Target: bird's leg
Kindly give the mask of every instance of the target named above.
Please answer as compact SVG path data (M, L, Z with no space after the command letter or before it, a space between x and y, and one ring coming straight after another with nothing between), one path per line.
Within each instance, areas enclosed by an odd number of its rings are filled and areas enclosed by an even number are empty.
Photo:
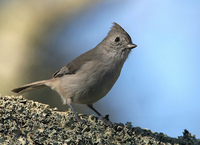
M88 122L86 121L81 119L74 109L71 104L68 104L68 105L74 113L75 114L75 118L80 122Z
M113 125L111 121L109 121L108 116L107 114L106 117L104 117L94 108L92 104L88 105L87 106L95 112L99 117L99 119L103 121L105 125L111 126L112 128Z
M94 105L86 105L95 112L99 117L102 116L93 106Z

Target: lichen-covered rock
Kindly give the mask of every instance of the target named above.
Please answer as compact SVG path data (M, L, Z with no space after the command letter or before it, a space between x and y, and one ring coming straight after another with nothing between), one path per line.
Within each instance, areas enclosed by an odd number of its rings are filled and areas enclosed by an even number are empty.
M162 145L179 144L192 145L196 144L200 144L200 140L191 135L187 130L185 130L182 137L174 138L169 137L161 133L154 132L154 133L147 129L142 129L138 127L132 127L132 125L129 121L125 125L121 123L115 123L113 127L108 127L103 125L103 123L98 118L93 115L88 116L84 115L80 115L83 119L88 121L88 123L77 122L73 116L74 114L70 110L65 112L61 112L57 111L57 107L52 109L47 105L29 100L26 99L21 96L0 96L0 144L18 144L22 145L31 144L66 144L64 145L73 144L71 145L78 144L97 144L118 145L125 144L123 145L140 144L150 144L154 145L158 144Z

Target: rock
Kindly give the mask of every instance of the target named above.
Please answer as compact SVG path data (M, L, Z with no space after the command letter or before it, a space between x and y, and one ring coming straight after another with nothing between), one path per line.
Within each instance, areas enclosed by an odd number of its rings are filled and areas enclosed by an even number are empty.
M123 145L140 144L157 144L164 145L177 144L194 145L200 144L200 140L191 135L188 130L184 130L182 137L174 138L169 137L163 133L151 132L151 130L146 129L142 129L139 127L132 127L131 122L127 122L126 125L119 123L115 123L113 127L104 126L102 122L98 118L93 115L88 116L84 115L81 115L82 119L87 120L88 123L77 122L72 111L60 112L55 108L50 108L48 105L36 102L26 99L21 96L0 96L0 144L18 144L22 145L29 144L83 144L109 144L118 145L125 144Z

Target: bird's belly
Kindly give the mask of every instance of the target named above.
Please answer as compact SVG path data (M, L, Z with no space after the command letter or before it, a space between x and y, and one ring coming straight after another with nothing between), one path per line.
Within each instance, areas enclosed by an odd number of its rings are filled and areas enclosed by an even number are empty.
M92 104L94 103L105 96L110 90L113 86L118 78L120 73L120 71L114 71L114 73L111 73L113 72L103 74L104 72L95 75L97 75L98 76L93 76L94 72L93 74L87 73L82 74L66 75L66 77L62 79L63 82L61 88L62 88L62 92L64 92L64 95L61 95L65 103L65 98L66 100L69 98L71 99L72 103L85 104ZM92 77L93 79L90 78Z
M94 103L105 96L108 93L115 83L118 77L116 75L116 77L112 75L112 76L107 75L106 77L105 75L103 79L94 80L94 82L89 81L82 84L84 86L80 93L78 94L72 99L74 103L87 104L92 104Z

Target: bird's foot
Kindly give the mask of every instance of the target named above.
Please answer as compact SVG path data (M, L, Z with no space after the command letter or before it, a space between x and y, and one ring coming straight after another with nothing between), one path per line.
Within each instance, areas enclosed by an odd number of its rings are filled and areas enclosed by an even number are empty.
M106 117L100 116L99 118L102 122L103 120L104 125L111 127L113 127L113 125L111 121L109 119L109 115L104 116Z

